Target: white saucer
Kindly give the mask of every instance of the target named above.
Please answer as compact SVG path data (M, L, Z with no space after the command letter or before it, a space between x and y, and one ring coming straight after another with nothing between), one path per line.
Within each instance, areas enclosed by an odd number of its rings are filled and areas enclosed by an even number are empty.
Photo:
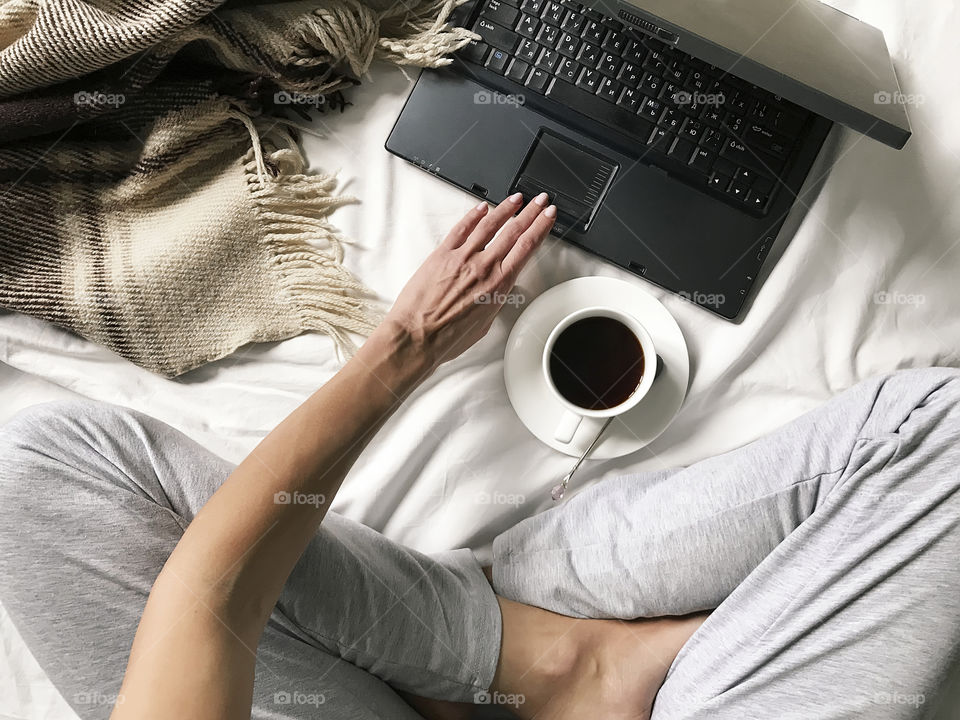
M566 445L554 439L554 430L565 409L552 393L543 375L541 361L547 337L560 320L578 309L599 305L611 306L636 317L650 333L664 366L646 397L634 408L614 420L590 456L595 459L615 458L637 451L651 442L667 428L681 407L686 394L689 375L689 354L681 330L671 314L657 299L641 288L617 279L602 277L585 277L574 279L553 287L535 299L517 319L506 344L504 374L508 396L520 419L535 436L555 450L578 457L595 438L604 420L585 417L572 441Z

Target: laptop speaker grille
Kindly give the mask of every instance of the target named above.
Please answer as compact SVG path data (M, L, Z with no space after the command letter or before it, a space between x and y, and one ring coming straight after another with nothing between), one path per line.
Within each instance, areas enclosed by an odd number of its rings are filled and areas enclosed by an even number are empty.
M663 40L672 44L676 44L679 40L679 36L676 34L623 9L619 9L618 13L620 18L630 23L640 29Z

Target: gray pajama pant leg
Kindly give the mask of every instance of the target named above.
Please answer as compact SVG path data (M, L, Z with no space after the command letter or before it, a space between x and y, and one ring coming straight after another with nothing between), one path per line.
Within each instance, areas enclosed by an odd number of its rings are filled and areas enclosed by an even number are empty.
M0 430L0 598L36 658L80 718L106 718L121 682L132 639L151 585L192 517L233 468L164 423L120 407L91 403L53 403L26 410ZM330 513L293 572L259 646L253 718L287 720L321 716L333 720L418 717L389 686L427 696L467 700L489 686L499 653L500 615L493 593L472 553L463 550L430 557L396 545L367 528Z
M496 539L494 546L494 587L506 597L574 616L636 618L717 608L686 645L672 665L654 708L654 720L910 718L927 716L938 703L938 691L960 648L960 371L936 368L901 372L864 382L773 434L736 451L675 471L627 477L587 490L560 507L525 521Z

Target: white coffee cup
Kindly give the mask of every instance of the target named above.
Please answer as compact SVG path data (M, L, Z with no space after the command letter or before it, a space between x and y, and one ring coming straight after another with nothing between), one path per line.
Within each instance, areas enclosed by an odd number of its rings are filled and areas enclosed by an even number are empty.
M554 439L563 443L571 442L584 418L595 418L604 419L622 414L632 409L646 396L656 377L658 359L653 341L649 333L635 317L614 308L598 306L581 309L570 314L560 321L552 330L545 345L542 358L542 369L548 388L565 409L554 432ZM644 367L640 382L635 390L623 403L609 408L596 410L584 408L572 403L563 396L555 385L550 370L550 360L553 348L560 335L575 322L591 317L607 317L618 321L628 328L637 338L644 356Z

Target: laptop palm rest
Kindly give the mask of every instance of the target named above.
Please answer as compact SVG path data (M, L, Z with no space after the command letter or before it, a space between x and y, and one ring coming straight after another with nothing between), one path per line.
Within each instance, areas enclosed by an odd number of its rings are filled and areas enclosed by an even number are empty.
M601 155L546 129L541 129L531 146L509 192L522 192L527 199L546 191L558 209L558 222L579 232L585 232L596 214L597 210L619 167L617 163Z

